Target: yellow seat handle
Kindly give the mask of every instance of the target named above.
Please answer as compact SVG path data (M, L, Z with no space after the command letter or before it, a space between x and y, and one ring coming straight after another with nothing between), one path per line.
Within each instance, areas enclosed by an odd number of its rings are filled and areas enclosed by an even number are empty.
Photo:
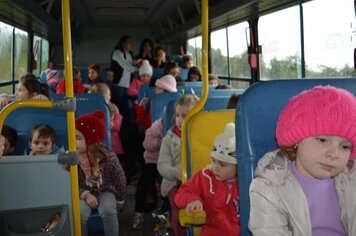
M182 227L187 227L193 225L200 225L205 224L206 220L206 212L202 210L193 210L189 216L186 213L186 209L184 208L179 211L179 220Z

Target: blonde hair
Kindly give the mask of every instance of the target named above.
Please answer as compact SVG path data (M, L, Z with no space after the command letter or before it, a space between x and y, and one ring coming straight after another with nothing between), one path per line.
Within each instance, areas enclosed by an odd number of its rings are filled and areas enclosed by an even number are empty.
M98 93L103 95L109 90L110 90L109 86L107 84L103 83L99 83L95 84L95 85L91 87L90 92L91 93Z
M90 144L87 148L87 154L91 168L92 175L96 175L94 171L98 169L101 163L109 156L110 150L110 149L100 143L92 143L94 144Z
M172 123L173 127L175 123L176 110L177 106L186 106L190 107L190 110L196 105L200 98L193 94L186 94L182 96L181 96L176 102L174 106L174 114L172 118Z

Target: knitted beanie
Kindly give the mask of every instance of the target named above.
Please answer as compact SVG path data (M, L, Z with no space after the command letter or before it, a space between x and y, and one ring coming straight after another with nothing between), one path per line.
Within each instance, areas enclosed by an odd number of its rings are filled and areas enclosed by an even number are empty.
M211 152L211 157L212 157L217 160L233 164L237 164L236 153L235 124L233 123L229 123L225 126L224 133L220 135L215 139L212 151Z
M152 76L152 68L148 60L144 60L143 59L142 64L139 69L139 75L145 74L151 76Z
M157 88L158 87L161 88L169 92L177 92L176 83L176 79L171 75L166 75L157 80L155 84Z
M96 143L101 143L103 140L106 134L106 129L104 121L105 116L103 112L99 110L98 110L91 114L87 114L83 115L76 119L75 126L76 124L76 129L82 133L85 139L86 144L88 145Z
M277 142L280 147L287 147L292 146L309 137L324 135L325 136L337 136L347 139L352 145L352 149L350 159L356 158L356 98L348 91L330 86L318 86L310 90L304 91L298 95L291 98L281 113L278 120L276 130L276 136Z

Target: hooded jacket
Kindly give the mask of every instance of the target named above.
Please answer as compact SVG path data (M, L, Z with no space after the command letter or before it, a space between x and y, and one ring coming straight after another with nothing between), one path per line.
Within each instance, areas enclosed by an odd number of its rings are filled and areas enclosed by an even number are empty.
M307 200L301 187L289 169L290 161L285 157L277 155L278 150L268 153L263 156L259 162L255 174L255 178L252 182L250 188L250 213L249 228L254 236L275 235L312 236L312 231ZM335 177L335 185L341 211L341 223L348 236L356 235L356 172L355 161L350 161L348 165L340 174Z
M240 235L240 219L238 209L238 186L237 181L233 182L230 188L226 182L226 181L218 181L210 168L204 168L203 170L196 173L193 177L180 187L175 197L175 202L179 208L184 208L189 203L196 200L200 200L203 204L203 208L207 215L206 222L202 227L201 236L231 235L232 236L236 236Z

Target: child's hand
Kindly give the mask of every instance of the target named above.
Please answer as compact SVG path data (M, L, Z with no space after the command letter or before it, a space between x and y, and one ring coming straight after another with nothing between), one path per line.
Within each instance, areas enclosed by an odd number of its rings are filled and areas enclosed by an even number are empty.
M142 98L138 105L141 106L143 106L148 103L149 99L148 97L143 97L145 98Z
M96 197L90 193L89 192L86 196L85 201L90 207L96 209L98 206L98 202Z
M192 211L197 210L203 210L203 206L200 200L196 200L192 202L191 201L188 205L187 203L186 210L186 214L189 216Z
M0 107L1 109L6 106L9 102L9 97L5 96L3 97L1 97L0 100Z

